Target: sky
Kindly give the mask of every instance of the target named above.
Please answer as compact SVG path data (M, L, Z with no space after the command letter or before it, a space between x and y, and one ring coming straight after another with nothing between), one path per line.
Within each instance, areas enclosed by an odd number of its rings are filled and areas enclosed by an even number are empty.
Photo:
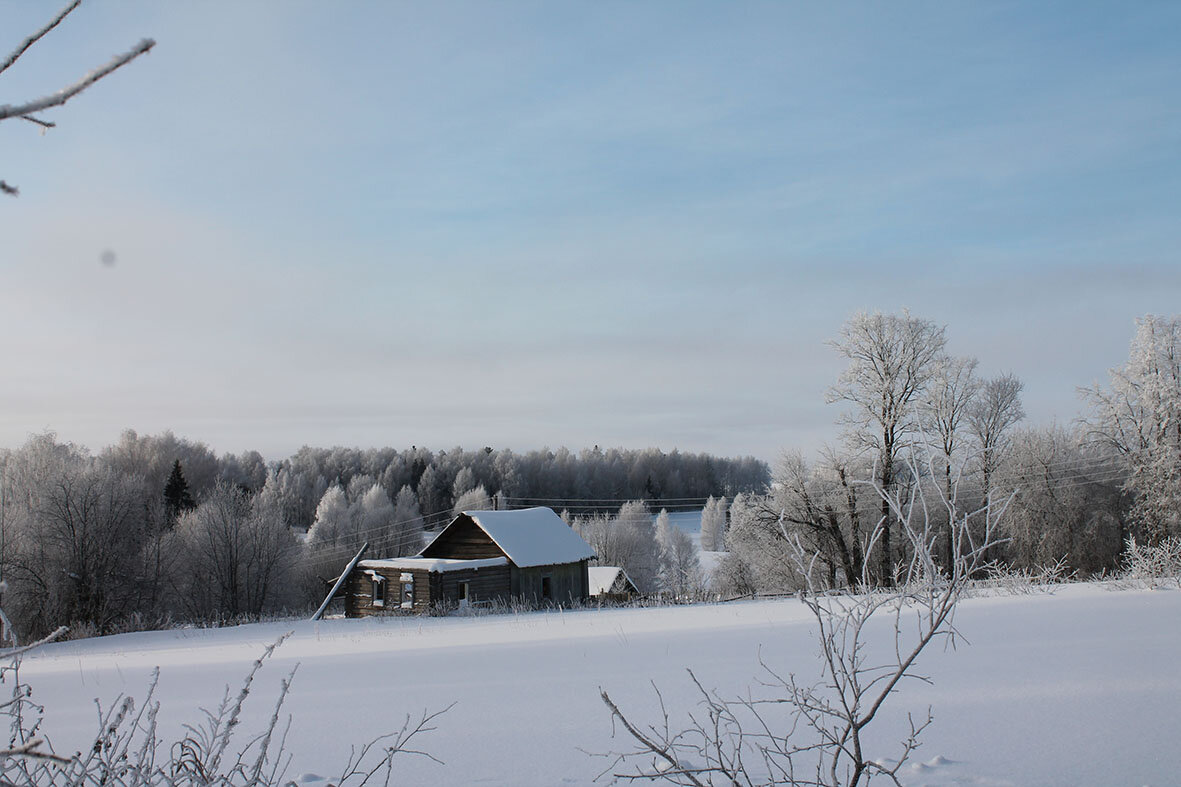
M278 459L302 446L648 447L774 458L786 448L811 453L840 440L840 405L824 403L844 364L829 343L855 312L903 310L946 327L950 353L978 357L983 376L1011 372L1024 381L1027 425L1070 424L1086 407L1076 392L1124 361L1138 316L1181 312L1181 4L1167 3L430 2L86 3L0 77L0 104L21 102L57 90L147 36L156 49L43 117L58 124L47 132L15 119L0 124L0 177L22 191L0 201L0 447L14 447L43 429L97 450L126 430L174 432L226 453L254 449ZM0 0L0 51L11 49L52 15L53 5Z

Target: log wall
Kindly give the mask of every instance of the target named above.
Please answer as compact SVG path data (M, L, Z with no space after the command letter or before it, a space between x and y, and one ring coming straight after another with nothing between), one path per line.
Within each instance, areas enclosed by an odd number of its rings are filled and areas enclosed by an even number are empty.
M589 597L588 561L574 563L514 569L512 580L512 596L528 603L538 605L551 604L569 604L573 602L585 602ZM542 596L543 580L547 575L550 579L551 596L547 599Z
M358 617L428 611L437 597L437 592L432 586L432 575L428 571L416 569L370 569L356 568L346 582L345 617ZM414 579L414 606L409 610L401 608L401 585L400 578L404 574L411 574ZM372 581L367 572L372 571L385 577L386 595L384 606L374 606L372 596Z

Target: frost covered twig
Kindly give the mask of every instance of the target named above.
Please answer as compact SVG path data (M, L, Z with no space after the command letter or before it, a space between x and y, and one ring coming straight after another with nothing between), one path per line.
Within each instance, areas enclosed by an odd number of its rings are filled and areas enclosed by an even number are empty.
M81 4L81 0L74 0L68 6L36 32L27 38L0 64L0 74L10 67L30 48L39 40L53 29Z
M31 114L50 108L62 105L104 77L155 47L155 41L151 39L143 39L136 46L124 53L115 57L105 65L92 71L77 82L52 94L17 105L0 105L0 121L15 117L27 118Z
M410 747L411 741L420 735L437 730L434 724L436 719L454 707L454 703L438 711L428 712L424 711L417 722L411 723L411 716L407 716L399 732L381 736L359 747L353 747L342 771L336 780L335 784L355 783L357 787L363 787L378 773L384 771L383 785L389 785L393 772L393 759L395 755L402 754L422 756L442 766L443 762L428 752ZM382 752L381 758L370 764L370 753L378 749Z
M1181 538L1164 538L1154 545L1144 545L1137 542L1132 536L1126 540L1124 556L1125 568L1121 578L1145 587L1154 588L1164 585L1175 585L1181 588Z
M37 112L62 105L100 80L149 51L155 46L155 41L146 37L129 50L112 58L109 62L91 71L76 82L51 94L16 104L0 105L0 121L15 117L34 123L45 129L52 128L56 124L33 116ZM0 75L16 63L23 54L57 26L80 5L81 0L74 0L44 26L28 37L10 53L0 65ZM20 194L18 188L0 179L0 192L13 196Z

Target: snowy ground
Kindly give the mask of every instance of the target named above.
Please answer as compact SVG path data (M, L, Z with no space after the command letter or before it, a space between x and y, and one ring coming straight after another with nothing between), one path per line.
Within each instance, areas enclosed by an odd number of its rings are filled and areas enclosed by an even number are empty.
M671 709L688 710L693 700L684 668L691 667L706 686L737 693L757 677L759 650L768 663L803 674L816 671L816 657L803 607L793 599L691 607L542 613L472 618L410 618L259 624L227 629L141 633L52 645L27 658L21 673L47 708L45 728L59 751L74 751L94 732L94 697L108 703L122 692L143 695L152 666L161 665L162 734L168 736L219 700L226 684L236 685L262 647L287 630L295 632L259 677L245 732L260 728L283 674L300 664L287 709L295 715L289 745L296 756L287 777L314 783L345 760L350 744L399 727L404 715L457 703L423 744L446 765L410 758L401 763L405 784L557 785L590 783L605 765L579 750L609 751L627 744L611 738L611 722L597 695L600 685L637 718L655 721L650 680L658 682ZM935 685L910 684L897 697L876 746L899 738L905 710L923 712L931 704L936 718L905 781L910 785L1175 785L1181 783L1181 668L1181 591L1121 591L1080 584L1046 595L972 599L961 604L957 623L971 642L950 653L936 648L920 664Z

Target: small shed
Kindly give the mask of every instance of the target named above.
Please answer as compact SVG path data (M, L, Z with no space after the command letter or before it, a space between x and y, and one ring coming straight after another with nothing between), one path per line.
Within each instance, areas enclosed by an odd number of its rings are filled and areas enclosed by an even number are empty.
M585 602L590 596L588 562L596 556L590 546L550 508L540 507L505 511L466 511L452 520L418 556L358 562L346 581L346 616L353 617L400 612L421 612L436 608L451 608L517 600L536 605Z
M603 601L626 601L638 595L638 589L622 567L614 566L595 566L588 569L591 597Z

